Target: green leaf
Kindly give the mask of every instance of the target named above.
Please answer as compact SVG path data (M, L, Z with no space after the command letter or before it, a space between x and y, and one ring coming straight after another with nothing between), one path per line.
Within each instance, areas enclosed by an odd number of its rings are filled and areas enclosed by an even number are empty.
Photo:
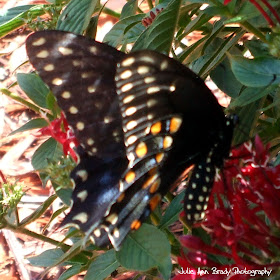
M133 51L143 49L149 49L158 51L164 53L169 54L174 37L177 26L178 18L181 4L181 0L172 0L166 8L159 14L158 14L153 22L140 36L135 43L133 47Z
M36 129L44 127L48 125L48 123L45 119L41 118L35 118L37 119L33 119L28 122L21 127L12 132L10 135L13 135L17 133L26 131L34 129Z
M81 271L82 266L79 264L75 264L77 265L74 265L63 272L58 279L59 280L66 280L75 275L79 274Z
M189 23L184 32L184 36L185 36L194 31L199 29L213 17L208 15L201 13Z
M61 110L60 109L57 103L56 99L54 95L50 90L49 92L46 99L46 104L48 108L49 109L51 110L53 117L54 118L49 120L51 120L55 119L55 117L56 119Z
M125 240L122 247L120 251L116 253L117 259L121 265L128 269L144 271L154 267L161 267L167 263L170 258L170 254L171 248L168 240L165 234L154 226L147 224L143 224L140 229L134 232L129 234ZM169 271L169 277L171 272Z
M120 20L132 15L134 15L136 13L138 6L138 0L131 0L127 2L123 7L121 13Z
M88 260L88 258L82 253L80 253L82 248L83 240L80 240L72 245L69 250L64 253L61 249L56 249L48 250L44 252L40 255L36 257L32 258L32 263L29 258L29 262L30 261L32 265L39 266L45 266L47 267L47 271L51 269L52 267L60 265L73 265L80 264L84 265ZM45 260L44 262L44 258L50 258L50 260Z
M269 52L269 49L268 44L265 43L260 40L254 39L253 40L245 41L244 44L249 50L251 54L255 57L268 56L272 57Z
M31 162L34 169L37 170L43 169L47 167L50 161L54 161L59 158L63 155L62 151L61 146L55 139L51 138L50 138L42 144L35 152L32 158Z
M185 194L185 192L183 191L173 199L168 207L165 212L164 216L163 216L160 224L159 227L161 229L167 228L169 225L178 220L179 214L183 210L183 206L182 202Z
M120 266L119 262L117 261L115 251L112 249L99 256L91 263L85 276L84 280L102 280L109 276L114 271Z
M228 11L227 7L223 6L222 7L220 6L216 6L214 7L208 7L202 12L206 14L206 15L215 16L219 15L220 16L226 16L228 15Z
M25 218L20 222L20 226L27 226L25 225L29 224L37 219L43 215L43 214L50 206L57 197L56 195L52 195L37 208L32 214Z
M47 101L46 103L47 96L50 90L48 88L38 75L34 74L17 73L17 79L18 83L21 88L32 101L37 105L43 108L47 108Z
M245 106L237 108L235 112L238 116L240 120L240 124L239 125L242 129L235 129L234 134L233 141L233 145L237 145L246 141L248 141L248 139L256 134L256 125L258 118L259 120L260 113L260 109L262 108L264 101L263 103L264 98L263 98L249 104ZM246 133L245 134L242 128L245 128Z
M172 269L172 265L171 258L165 258L163 262L160 264L158 268L160 272L165 280L169 280L170 278L171 273Z
M28 9L26 10L27 6L21 6L9 9L3 16L4 17L0 17L0 38L4 36L10 32L20 27L21 26L25 25L27 20L33 19L37 17L46 13L45 9L45 5L39 5L33 6L33 5ZM22 12L19 11L22 9Z
M267 95L272 91L275 86L271 86L269 87L265 87L253 88L249 87L243 90L240 96L234 100L230 103L230 108L235 107L241 107L249 104Z
M61 249L57 248L58 249L50 249L45 251L39 255L34 257L28 258L28 260L30 263L30 264L34 266L47 267L53 266L57 261L64 253Z
M57 25L57 29L60 30L72 32L78 34L82 34L83 32L87 27L90 21L92 15L95 10L96 6L99 1L97 0L71 0L59 18Z
M84 35L87 37L93 38L97 37L96 36L98 25L98 23L100 14L98 14L96 15L91 18L89 23L87 27Z
M239 82L249 87L264 87L269 85L280 84L280 60L272 58L263 57L259 57L254 59L247 59L241 56L229 56L233 73Z
M65 204L69 206L71 205L71 201L72 201L71 197L72 197L73 190L69 188L70 189L66 189L62 188L56 191L57 195L62 201Z
M238 97L239 94L243 86L236 78L233 73L231 69L229 59L226 57L221 63L217 65L217 66L214 70L210 72L210 76L211 78L218 87L221 90L231 97L234 98Z
M19 6L11 8L5 11L1 11L0 14L0 25L1 25L7 22L16 17L22 13L26 12L27 11L32 7L34 7L34 5L21 5L23 6Z
M234 35L236 36L231 36L224 40L224 41L216 51L211 56L210 55L208 60L199 71L199 75L204 76L204 77L208 75L210 71L216 67L224 58L225 54L234 46L235 46L242 36L244 35L245 31L241 30Z
M52 214L50 219L49 219L47 223L44 227L42 231L43 232L45 232L55 218L57 218L57 215L58 217L61 213L66 212L64 211L68 209L68 207L67 206L63 206L63 207L57 210Z
M127 17L117 22L112 28L105 36L103 42L105 42L114 47L116 47L119 45L123 42L130 43L134 42L141 32L145 29L143 25L142 26L141 21L145 16L145 14L137 14L139 15L135 15Z

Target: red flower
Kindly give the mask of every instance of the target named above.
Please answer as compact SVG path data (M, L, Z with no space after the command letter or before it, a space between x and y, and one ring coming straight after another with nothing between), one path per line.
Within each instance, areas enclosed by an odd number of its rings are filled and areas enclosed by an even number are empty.
M271 18L264 9L257 1L258 0L249 0L260 12L271 26L275 26L276 25ZM271 5L267 0L259 0L262 4L266 6L274 16L277 20L279 24L280 22L280 18L277 12ZM225 5L229 4L232 0L224 0L224 5Z
M163 8L156 8L155 13L152 11L150 11L150 15L149 16L142 19L142 24L146 27L147 27L152 24L152 23L158 14L162 12L163 10Z
M73 147L78 146L79 144L75 136L73 131L69 125L63 113L61 113L61 117L52 121L47 128L46 126L38 131L43 135L48 135L50 136L63 145L63 151L65 155L66 155L70 154L75 161L77 162L77 156L74 150L73 151Z
M264 146L257 135L253 148L252 143L246 143L231 152L232 158L226 161L222 175L215 183L211 195L206 213L205 220L197 224L196 227L200 227L205 230L211 240L210 244L204 243L199 237L187 235L180 238L180 242L185 249L181 255L179 264L183 263L182 258L191 267L196 270L201 267L206 267L211 273L211 268L216 267L222 271L226 269L233 271L234 266L239 268L243 273L228 275L219 275L219 278L209 278L210 279L251 279L250 274L246 274L246 269L260 270L279 266L279 259L280 239L279 235L280 227L280 165L274 167L269 164L269 145ZM213 262L213 256L220 256L216 260L223 257L223 265L218 262ZM208 275L204 275L201 279L208 279Z

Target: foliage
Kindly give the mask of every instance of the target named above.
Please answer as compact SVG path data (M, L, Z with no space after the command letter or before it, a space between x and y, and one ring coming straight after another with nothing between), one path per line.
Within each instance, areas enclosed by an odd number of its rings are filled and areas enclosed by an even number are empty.
M22 26L31 30L54 29L65 30L94 37L100 15L105 14L115 17L117 22L104 38L104 42L125 51L144 49L152 49L172 56L189 67L204 78L210 76L217 86L231 98L231 102L225 112L235 112L240 118L240 124L234 139L235 144L254 138L258 133L265 144L270 142L269 151L275 165L280 164L280 93L279 89L280 79L279 67L280 47L280 20L278 14L280 7L279 0L240 1L204 0L150 0L144 1L150 9L143 8L142 1L130 0L124 5L120 14L100 4L98 0L73 1L51 0L49 4L13 7L0 17L0 36L2 37ZM57 249L47 251L29 262L33 264L50 268L57 265L68 265L67 269L58 280L66 279L81 272L87 271L85 279L104 279L117 272L122 273L128 270L139 271L139 275L146 275L147 279L159 278L156 266L164 279L170 279L171 272L178 267L178 263L172 266L170 260L170 252L177 257L180 251L180 242L168 228L177 218L183 207L175 197L165 210L157 209L151 217L151 221L129 236L118 253L111 249L103 254L91 245L83 243L81 237L76 230L69 230L66 237L76 241L71 249L66 245L40 235L36 237L56 245ZM65 157L63 153L73 156L71 143L75 141L74 135L69 138L67 123L62 117L57 120L61 113L54 96L36 74L17 74L18 84L32 102L23 99L12 92L12 87L8 89L0 89L2 93L25 105L40 115L15 132L41 128L41 134L53 136L57 141L51 138L39 147L32 159L33 168L39 171L43 181L51 180L57 194L52 196L31 215L15 226L7 217L8 213L1 203L1 225L13 230L19 230L32 221L40 217L58 195L67 206L71 192L71 184L69 180L69 173L75 162L69 157ZM185 39L193 32L200 33L199 39L191 44ZM15 189L11 187L2 187L1 200L4 201L3 194ZM17 196L11 206L13 210L21 196L21 191L16 191ZM65 206L53 214L51 220L65 210ZM216 261L223 265L224 259L216 257ZM137 246L140 240L146 246ZM31 232L26 232L31 236L36 236ZM231 255L222 255L228 259ZM149 250L155 245L156 250ZM205 231L201 236L206 236Z

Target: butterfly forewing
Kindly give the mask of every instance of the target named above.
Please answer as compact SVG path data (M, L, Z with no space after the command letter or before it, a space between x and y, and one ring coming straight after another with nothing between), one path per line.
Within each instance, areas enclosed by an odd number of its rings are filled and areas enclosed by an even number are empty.
M114 80L117 62L124 54L104 44L99 43L81 36L69 33L56 31L44 31L34 33L26 40L27 53L31 62L43 80L50 88L56 96L59 105L64 111L66 115L68 123L73 127L76 136L78 140L83 146L89 155L97 155L100 157L117 157L125 153L123 138L121 116Z
M68 123L73 127L76 137L83 148L79 147L77 151L80 157L80 164L70 173L76 186L72 196L74 204L73 208L64 221L63 225L69 223L77 225L85 231L98 225L108 209L118 196L119 190L119 179L126 167L127 163L122 127L122 119L114 80L117 62L124 54L104 44L97 43L82 36L60 31L44 31L34 33L27 38L26 45L27 53L31 62L44 82L48 85L56 97L59 105L65 112Z

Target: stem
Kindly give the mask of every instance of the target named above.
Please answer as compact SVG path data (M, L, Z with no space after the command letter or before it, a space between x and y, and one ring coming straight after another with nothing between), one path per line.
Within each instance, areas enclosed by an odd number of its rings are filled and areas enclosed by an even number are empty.
M0 177L1 177L4 184L7 184L7 181L4 175L0 169Z
M267 0L260 0L262 1L264 5L266 5L271 12L275 17L280 24L280 17L277 13L277 12L271 5Z
M1 92L7 96L20 103L26 106L30 109L37 113L41 114L42 110L40 108L33 104L29 102L17 95L4 88L0 88L0 92ZM46 114L48 118L52 118L52 115L51 115L47 113L48 114Z
M104 13L114 17L118 19L120 18L120 13L115 12L115 11L110 9L106 7L104 7L103 10Z
M275 24L266 12L259 3L258 3L254 0L249 0L260 12L271 26L275 26Z
M241 25L248 31L253 34L257 37L262 41L265 43L267 43L267 41L263 33L261 32L256 28L248 22L246 21L242 22L240 22L240 26Z
M165 196L166 200L170 203L174 198L174 195L170 192L168 192Z
M148 2L149 9L153 9L153 5L152 0L147 0L147 4Z
M21 233L28 236L51 244L61 248L62 250L66 251L70 249L72 247L68 245L55 240L45 236L29 230L25 228L16 227L10 224L6 224L5 228L11 230L14 232Z

